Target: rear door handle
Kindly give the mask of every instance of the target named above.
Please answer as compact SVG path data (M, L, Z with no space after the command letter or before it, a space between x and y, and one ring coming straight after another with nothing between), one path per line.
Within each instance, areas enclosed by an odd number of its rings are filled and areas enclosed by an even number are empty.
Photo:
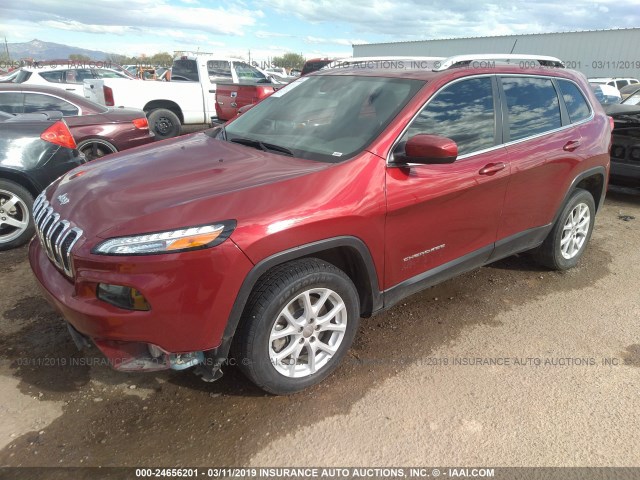
M564 145L563 150L571 152L575 150L579 147L580 147L581 143L579 140L572 140L574 141L569 141Z
M498 162L500 163L491 163L480 169L479 174L482 175L492 175L506 168L506 164L502 162Z

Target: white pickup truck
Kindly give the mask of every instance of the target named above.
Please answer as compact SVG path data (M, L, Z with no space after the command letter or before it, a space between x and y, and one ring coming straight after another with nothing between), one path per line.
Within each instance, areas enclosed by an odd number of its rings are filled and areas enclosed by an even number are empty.
M171 138L180 134L182 125L211 123L216 117L215 101L216 83L244 83L269 84L274 80L259 69L239 60L222 58L208 54L185 54L174 59L169 82L133 82L126 79L109 78L84 80L84 97L110 107L138 108L146 112L150 127L159 139Z

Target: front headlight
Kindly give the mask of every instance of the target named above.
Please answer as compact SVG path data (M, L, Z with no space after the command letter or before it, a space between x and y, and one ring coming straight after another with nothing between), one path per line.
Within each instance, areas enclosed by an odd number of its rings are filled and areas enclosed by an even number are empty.
M179 252L212 247L221 243L231 235L236 225L236 221L226 221L214 224L190 227L175 230L158 232L109 239L99 244L91 251L95 254L110 255L140 255Z

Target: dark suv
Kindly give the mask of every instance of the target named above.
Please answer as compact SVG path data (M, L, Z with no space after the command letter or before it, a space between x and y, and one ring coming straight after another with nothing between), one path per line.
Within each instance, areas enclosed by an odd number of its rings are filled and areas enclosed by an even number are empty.
M406 296L454 276L518 252L531 251L542 264L556 270L574 267L584 252L608 183L611 124L583 77L552 58L497 55L491 60L462 56L426 65L404 61L386 68L344 68L318 72L291 83L223 127L169 141L78 168L49 187L34 203L38 237L30 246L30 264L47 297L65 317L79 346L94 342L119 370L185 369L194 366L206 381L216 380L229 354L251 380L267 391L280 394L294 392L323 380L337 365L354 339L360 317L370 317ZM60 240L71 227L75 232L73 244Z

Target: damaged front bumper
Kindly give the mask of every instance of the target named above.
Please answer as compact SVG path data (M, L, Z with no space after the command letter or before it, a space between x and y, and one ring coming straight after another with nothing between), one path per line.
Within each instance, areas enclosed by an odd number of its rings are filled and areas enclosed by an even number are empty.
M81 333L67 322L67 327L74 342L79 350L89 349L94 345L101 351L115 370L128 372L141 371L154 371L171 369L176 370L183 370L205 362L205 355L203 351L199 351L184 353L174 353L166 352L156 345L140 342L129 342L93 339Z

